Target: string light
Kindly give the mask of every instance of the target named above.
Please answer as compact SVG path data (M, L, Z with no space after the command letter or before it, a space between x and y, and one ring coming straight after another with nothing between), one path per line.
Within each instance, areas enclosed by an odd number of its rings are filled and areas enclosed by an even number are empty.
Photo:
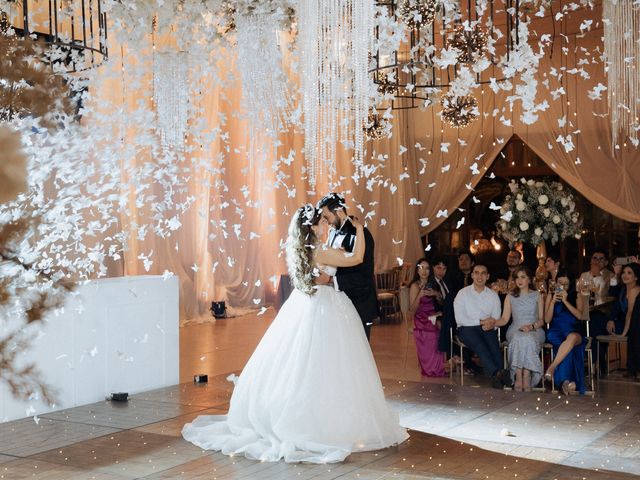
M465 127L479 116L478 103L474 96L468 95L455 97L449 94L442 97L441 102L443 108L441 114L444 121L455 127Z
M437 2L434 0L429 0L425 1L421 0L405 0L400 4L399 11L400 17L405 24L411 28L416 28L422 24L429 24L433 22L437 11L439 7Z
M458 24L450 37L450 46L458 52L458 61L461 63L468 63L476 61L480 57L484 55L487 49L487 34L485 30L477 24L468 29L462 24Z
M363 128L365 134L367 138L372 139L378 139L384 137L389 136L390 128L390 124L388 120L378 115L377 110L371 110L369 114L366 122Z

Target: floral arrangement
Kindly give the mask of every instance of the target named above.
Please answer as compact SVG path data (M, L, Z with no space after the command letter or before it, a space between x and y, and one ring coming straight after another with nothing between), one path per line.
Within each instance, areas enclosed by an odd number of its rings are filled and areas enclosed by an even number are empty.
M512 245L517 242L525 242L535 246L548 239L554 245L560 240L570 237L580 238L581 234L582 220L576 208L574 194L558 182L544 182L521 178L519 183L514 180L509 183L510 194L506 196L500 210L501 215L500 220L495 224L498 228L498 234Z

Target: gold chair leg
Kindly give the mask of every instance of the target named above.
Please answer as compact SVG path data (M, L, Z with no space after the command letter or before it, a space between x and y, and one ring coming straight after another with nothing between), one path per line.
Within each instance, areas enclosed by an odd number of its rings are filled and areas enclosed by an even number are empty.
M593 372L592 357L592 353L591 348L588 352L588 366L587 366L589 374L591 391L595 392L594 376Z
M460 345L460 383L462 387L464 383L464 363L463 350L464 346Z

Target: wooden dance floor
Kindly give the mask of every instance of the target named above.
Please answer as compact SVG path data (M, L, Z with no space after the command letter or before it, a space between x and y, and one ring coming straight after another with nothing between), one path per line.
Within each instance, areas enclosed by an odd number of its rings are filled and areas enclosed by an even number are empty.
M389 401L400 414L404 424L411 427L411 439L397 448L351 455L345 463L325 465L263 463L204 451L181 439L181 427L199 414L225 414L231 392L228 373L239 372L274 315L271 311L262 316L251 315L212 322L188 324L181 329L181 385L134 395L127 404L103 402L40 416L37 422L33 418L0 424L0 478L9 479L313 479L608 479L636 478L640 473L640 384L619 380L599 381L595 397L564 397L549 393L519 393L493 390L481 379L466 376L464 388L446 379L421 379L417 371L415 348L405 328L399 325L375 326L371 343ZM209 384L194 384L190 381L194 373L209 373Z

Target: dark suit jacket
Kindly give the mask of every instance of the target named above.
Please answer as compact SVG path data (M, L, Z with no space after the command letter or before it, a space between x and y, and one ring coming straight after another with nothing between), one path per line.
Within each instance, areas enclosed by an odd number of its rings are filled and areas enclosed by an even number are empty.
M451 345L450 338L450 329L453 328L455 334L456 324L454 313L453 302L456 294L455 287L451 281L451 280L445 277L442 281L446 286L448 290L448 293L444 299L440 308L442 312L441 323L441 328L438 340L438 351L449 353ZM437 290L444 296L444 293L437 282L434 277L433 282Z
M365 247L364 259L361 264L351 267L338 267L336 275L339 289L349 297L359 314L363 323L370 322L379 316L379 311L374 272L374 252L375 244L372 236L368 229L364 227ZM335 234L344 236L340 245L336 240L330 245L335 248L342 246L348 252L352 252L355 244L356 234L356 229L350 221L346 222Z

